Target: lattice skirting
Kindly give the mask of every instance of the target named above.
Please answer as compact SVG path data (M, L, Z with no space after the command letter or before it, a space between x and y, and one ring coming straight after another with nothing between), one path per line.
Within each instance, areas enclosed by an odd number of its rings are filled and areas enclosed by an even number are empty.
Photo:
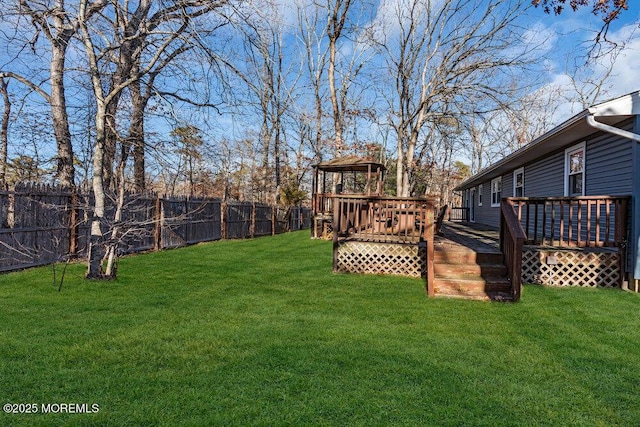
M425 268L424 263L425 248L420 248L416 245L408 245L351 241L341 243L337 250L337 272L401 275L419 278L424 275Z
M522 280L526 283L534 283L553 286L606 287L620 287L620 266L618 252L594 252L567 250L550 250L531 248L523 248L522 265ZM553 265L547 263L547 256L556 257L557 264Z

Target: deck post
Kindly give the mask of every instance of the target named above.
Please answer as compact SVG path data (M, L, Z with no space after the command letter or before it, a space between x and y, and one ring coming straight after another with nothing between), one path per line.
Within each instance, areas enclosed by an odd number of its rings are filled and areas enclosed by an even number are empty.
M333 209L333 218L332 222L333 230L332 229L333 235L333 272L337 272L337 263L338 241L338 237L340 225L339 223L340 219L341 209L341 204L340 199L336 198L332 199Z
M427 245L426 252L426 266L427 270L426 275L428 297L435 297L434 281L435 283L434 274L434 215L432 203L428 203L426 206L427 211L426 213L425 236L424 236Z
M162 244L161 237L162 239L163 216L163 204L160 195L158 195L155 200L154 229L154 251L160 251L162 248Z
M628 199L620 199L615 208L615 216L614 235L615 245L619 247L618 257L619 255L620 277L620 287L623 288L624 282L627 279L626 274L627 255L626 250L627 242L626 242L628 233L627 226L628 204Z

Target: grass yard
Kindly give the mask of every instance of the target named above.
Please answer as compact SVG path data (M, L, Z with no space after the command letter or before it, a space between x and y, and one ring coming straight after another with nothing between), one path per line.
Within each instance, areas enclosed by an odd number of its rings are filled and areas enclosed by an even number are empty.
M0 413L0 425L207 425L371 425L498 426L502 425L615 426L640 425L640 368L638 364L640 295L613 290L559 289L526 286L518 304L426 298L423 281L389 276L334 275L331 271L331 242L311 240L307 231L252 240L215 242L182 249L122 258L117 282L85 282L83 265L70 265L61 293L53 286L51 267L0 275L0 403L36 404L37 414ZM41 413L44 408L56 412L63 403L98 405L98 413Z

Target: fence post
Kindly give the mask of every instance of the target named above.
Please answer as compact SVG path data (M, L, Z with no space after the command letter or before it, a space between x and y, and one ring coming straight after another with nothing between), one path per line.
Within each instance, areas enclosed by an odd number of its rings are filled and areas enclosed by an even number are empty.
M161 236L162 234L162 200L160 196L161 195L157 195L155 203L155 216L154 220L155 224L154 235L154 250L159 252L162 248Z
M276 205L272 205L271 208L271 222L272 236L275 236L276 232L276 229L277 209Z
M251 220L249 233L251 238L254 238L255 232L255 216L256 206L255 202L251 202Z
M227 205L226 201L222 201L224 202L221 202L221 238L224 240L228 239L227 238Z
M78 237L79 233L78 208L78 196L76 192L72 190L71 197L71 209L69 245L69 251L71 256L77 255Z

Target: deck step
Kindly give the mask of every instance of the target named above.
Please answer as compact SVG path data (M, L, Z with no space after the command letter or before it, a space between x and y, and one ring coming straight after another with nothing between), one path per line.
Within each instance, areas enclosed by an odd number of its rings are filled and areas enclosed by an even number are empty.
M507 268L502 264L483 264L471 263L467 264L439 263L434 263L434 273L436 277L445 278L462 278L460 279L478 277L488 278L495 277L506 277L507 273Z
M475 292L464 292L448 290L443 290L435 295L439 297L465 299L487 301L510 302L514 301L511 292L497 291Z
M435 277L435 290L437 294L439 290L441 291L450 290L455 292L468 293L472 293L494 291L510 291L510 283L507 277L500 277L484 278L480 277L470 278L451 278Z
M473 250L460 249L459 247L442 246L435 249L434 266L434 293L438 296L482 300L512 301L511 284L507 276L507 269L503 262L503 254L498 252L477 252Z
M499 252L477 252L470 250L467 251L463 250L449 250L436 248L434 252L434 262L437 263L460 264L503 264L503 255Z

